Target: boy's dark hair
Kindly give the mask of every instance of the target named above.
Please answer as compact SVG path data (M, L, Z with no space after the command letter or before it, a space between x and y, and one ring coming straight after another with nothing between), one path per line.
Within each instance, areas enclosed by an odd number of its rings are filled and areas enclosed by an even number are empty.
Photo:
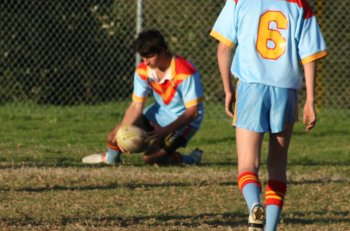
M165 50L168 50L168 46L161 32L155 29L149 29L151 30L146 30L140 33L136 39L134 44L135 46L136 51L143 57L147 57L151 55L158 54Z

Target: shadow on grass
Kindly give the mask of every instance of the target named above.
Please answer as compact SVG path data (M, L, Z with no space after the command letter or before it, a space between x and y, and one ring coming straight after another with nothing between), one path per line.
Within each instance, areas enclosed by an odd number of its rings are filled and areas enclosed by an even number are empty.
M61 216L59 221L56 220L52 225L56 225L65 226L71 224L76 224L80 222L84 225L88 224L88 226L98 227L102 228L111 226L124 227L124 228L137 225L137 226L144 225L148 227L164 226L171 227L181 226L182 227L191 227L193 228L201 226L204 224L212 226L232 226L230 227L246 225L247 220L247 216L246 214L234 212L230 213L205 213L193 216L189 215L171 215L137 216L125 217L127 216L101 216L97 217L93 216L92 217L88 216L74 217ZM39 219L34 218L27 216L20 218L7 218L1 217L0 220L3 226L26 226L30 225L32 226L49 225L46 223L41 223Z
M215 144L213 145L219 145L217 144L223 143L228 144L226 143L234 142L234 136L230 137L218 138L215 138L201 137L200 141L197 143L202 144L211 145ZM194 142L196 141L192 141L190 142Z
M113 190L119 188L133 189L142 188L147 188L168 187L188 187L193 186L193 184L187 183L166 183L160 184L130 183L122 184L114 183L110 183L112 184L100 185L76 186L68 186L56 185L48 187L27 187L14 189L6 188L0 188L0 191L4 191L25 192L37 192L39 193L47 191L76 191L97 190Z
M347 137L350 136L350 131L346 127L342 129L344 130L332 130L329 128L328 127L326 131L315 131L312 135L312 137L329 137L330 135L334 135L343 137ZM306 137L310 137L310 134L304 131L300 131L296 130L293 132L293 136Z
M11 170L26 168L77 168L82 169L86 168L87 169L92 168L96 169L109 168L114 168L120 166L118 165L113 166L102 164L84 165L80 163L75 163L77 164L72 163L68 164L54 163L36 163L28 162L24 163L22 162L20 163L10 163L8 164L4 163L0 164L0 170L13 169ZM237 165L237 163L229 162L215 162L211 163L205 163L198 165L196 165L197 168L206 167L233 167ZM122 166L125 167L149 167L151 168L153 166L149 166L142 163L123 163ZM156 167L165 168L169 167L173 168L192 167L190 166L181 166L167 165L164 165Z
M0 169L9 169L32 168L73 168L71 167L78 168L105 168L118 167L118 165L112 166L103 164L89 165L85 165L79 162L62 163L60 162L45 162L47 163L39 162L4 162L0 164ZM338 162L318 162L311 160L307 159L304 161L293 161L287 164L290 166L346 166L350 166L350 161ZM195 166L201 168L210 167L229 167L236 168L238 162L234 161L230 162L204 162L199 165ZM137 167L153 167L140 163L123 163L122 166ZM164 166L157 166L162 168L171 167L178 167L180 168L185 166L180 166L168 165L170 166L162 165ZM185 167L190 167L189 165ZM261 165L264 166L264 164Z
M284 215L288 217L283 218L283 223L288 224L319 224L323 225L327 224L344 223L349 223L350 225L350 212L348 211L330 211L326 210L324 211L320 211L298 212L290 212ZM293 217L294 218L289 218L289 217Z
M113 183L102 185L88 185L84 186L78 185L74 186L58 185L54 185L46 187L34 187L12 188L0 188L0 191L7 192L16 192L39 193L51 191L78 191L101 190L106 190L125 189L132 190L142 188L142 189L147 188L151 189L152 188L180 187L206 187L208 186L237 187L237 182L233 180L232 181L220 182L211 182L203 181L194 183L182 182L174 182L152 183ZM345 185L350 183L350 181L342 179L336 180L328 180L312 180L290 181L289 180L288 185L300 185L323 184L330 184L328 183L337 184L343 184ZM266 182L263 183L266 184Z
M113 226L126 228L134 226L138 226L139 227L143 225L148 228L153 227L157 227L157 229L163 226L175 228L176 226L194 228L206 225L214 227L244 227L247 222L247 215L243 212L236 212L214 213L204 213L196 215L164 215L138 216L115 216L111 215L107 216L81 216L77 217L71 216L66 216L62 215L51 224L41 221L40 218L33 218L27 215L20 218L11 218L1 217L0 221L3 226L43 226L47 225L66 226L72 224L76 224L80 223L84 226L100 227L100 228ZM349 212L325 211L311 211L306 213L300 212L287 212L283 217L283 224L288 226L289 224L302 226L310 224L316 225L314 224L322 225L331 224L335 226L338 224L350 224Z

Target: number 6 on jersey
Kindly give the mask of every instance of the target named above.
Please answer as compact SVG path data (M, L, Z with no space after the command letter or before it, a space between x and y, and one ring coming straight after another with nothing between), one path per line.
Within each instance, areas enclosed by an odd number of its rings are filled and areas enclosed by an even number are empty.
M278 11L268 11L261 15L259 23L259 28L257 38L257 42L256 47L259 53L263 58L276 60L283 55L286 49L286 39L282 35L278 29L283 30L287 29L288 25L288 20L282 12ZM275 24L276 29L270 28Z

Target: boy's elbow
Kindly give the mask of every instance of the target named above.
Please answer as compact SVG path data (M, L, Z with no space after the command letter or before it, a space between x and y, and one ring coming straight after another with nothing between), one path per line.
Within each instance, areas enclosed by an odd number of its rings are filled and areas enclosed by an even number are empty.
M229 53L231 51L231 47L230 47L227 45L221 42L218 44L217 52L222 54L223 53Z
M191 117L192 120L195 120L199 115L199 108L196 106L192 108Z

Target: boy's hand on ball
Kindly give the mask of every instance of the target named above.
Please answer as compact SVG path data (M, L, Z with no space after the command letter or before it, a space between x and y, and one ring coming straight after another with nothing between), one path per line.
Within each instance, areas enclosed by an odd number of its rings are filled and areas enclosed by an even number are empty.
M168 133L168 132L165 127L162 127L157 124L151 122L151 126L155 129L154 130L147 133L147 135L146 142L150 145L159 145L164 138L165 138Z

